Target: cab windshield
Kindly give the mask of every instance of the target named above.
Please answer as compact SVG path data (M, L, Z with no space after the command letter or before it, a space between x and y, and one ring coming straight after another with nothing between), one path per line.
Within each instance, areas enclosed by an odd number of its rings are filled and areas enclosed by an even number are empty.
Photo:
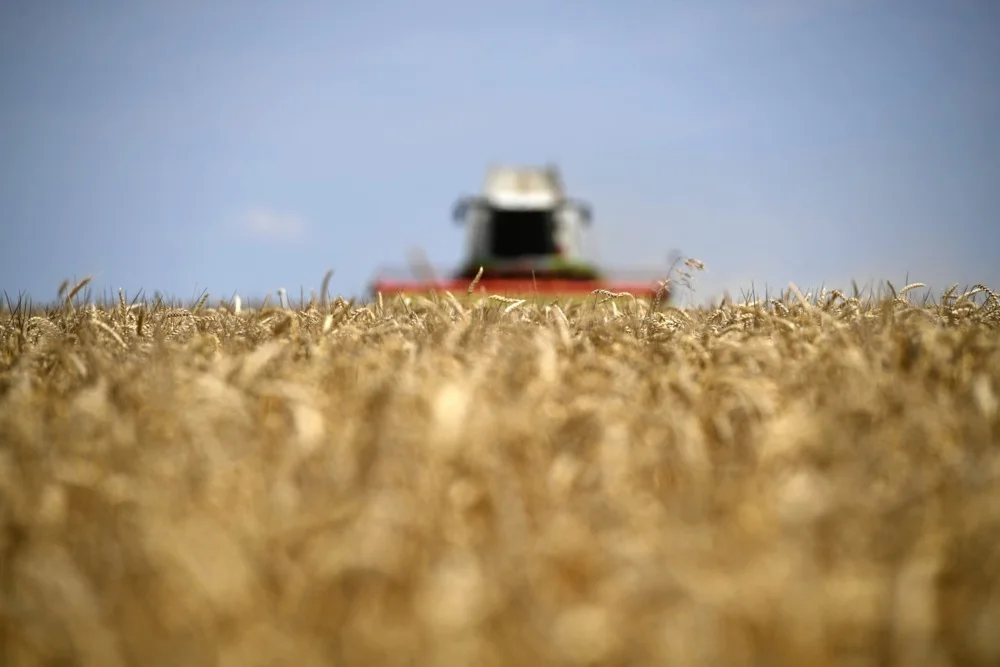
M513 210L499 209L491 207L490 244L493 257L509 259L518 257L552 255L557 254L554 236L554 218L551 210Z

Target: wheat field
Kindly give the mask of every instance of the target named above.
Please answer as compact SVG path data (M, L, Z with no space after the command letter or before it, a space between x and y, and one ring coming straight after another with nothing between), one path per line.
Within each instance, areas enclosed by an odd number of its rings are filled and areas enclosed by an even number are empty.
M880 293L787 291L772 298L684 309L608 293L569 303L442 295L409 299L387 295L369 304L324 299L294 308L210 307L205 298L187 308L125 299L100 305L73 290L49 308L12 303L0 317L0 631L5 665L70 666L566 665L649 666L1000 665L1000 296L984 287L917 298L920 285Z

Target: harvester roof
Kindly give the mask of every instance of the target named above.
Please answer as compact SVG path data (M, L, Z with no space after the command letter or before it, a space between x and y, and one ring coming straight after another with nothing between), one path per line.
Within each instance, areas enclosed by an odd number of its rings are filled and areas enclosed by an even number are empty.
M539 167L507 166L494 166L488 169L483 188L484 195L488 203L499 208L514 209L528 209L551 208L564 200L564 194L561 176L557 168L553 166Z

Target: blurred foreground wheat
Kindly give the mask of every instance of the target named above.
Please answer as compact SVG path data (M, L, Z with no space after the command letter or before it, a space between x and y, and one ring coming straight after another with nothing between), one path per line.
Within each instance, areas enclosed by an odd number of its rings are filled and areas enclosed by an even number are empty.
M7 665L179 666L330 665L997 665L1000 657L1000 298L981 288L920 305L901 292L876 301L835 292L702 309L649 311L642 300L599 296L569 304L452 297L382 301L363 307L341 300L294 310L180 309L122 302L98 307L67 302L42 312L14 306L0 318L0 495L3 656Z

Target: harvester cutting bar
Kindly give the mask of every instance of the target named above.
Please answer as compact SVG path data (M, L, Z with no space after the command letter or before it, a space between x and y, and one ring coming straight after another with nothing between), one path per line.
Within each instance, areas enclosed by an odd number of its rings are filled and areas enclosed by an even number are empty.
M630 272L624 276L602 279L591 279L544 277L492 277L484 274L473 286L473 281L466 278L449 278L425 280L404 277L401 272L385 272L371 284L373 293L392 294L425 294L448 291L454 294L466 293L472 285L474 294L513 297L547 296L558 297L575 297L586 296L598 290L616 293L628 293L638 298L650 298L660 292L662 283L653 272ZM659 297L665 300L669 295L664 291Z

